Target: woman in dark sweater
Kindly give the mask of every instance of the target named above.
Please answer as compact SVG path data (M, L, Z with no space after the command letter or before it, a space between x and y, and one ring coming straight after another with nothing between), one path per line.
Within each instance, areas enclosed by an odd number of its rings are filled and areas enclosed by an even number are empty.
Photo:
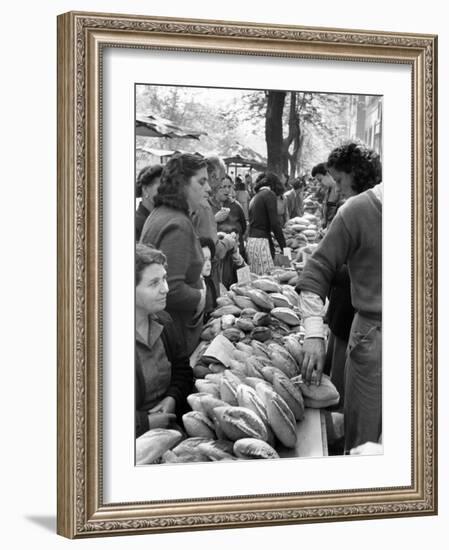
M168 427L176 417L180 418L187 408L186 398L193 389L193 375L188 356L182 349L172 320L168 314L164 312L168 290L166 279L166 258L159 250L137 243L135 272L136 282L136 336L135 359L135 422L136 438L150 429Z
M278 177L272 173L267 173L259 176L254 187L256 194L251 201L249 207L249 229L247 245L247 255L250 268L253 273L261 275L266 273L274 267L274 246L271 235L272 231L282 251L286 245L277 210L277 197L282 195L284 189L282 184Z
M197 155L181 154L171 158L164 168L157 194L154 200L155 208L145 223L140 242L144 244L150 244L159 249L166 255L168 264L167 277L169 291L167 297L167 311L171 316L183 340L186 352L190 355L198 344L203 323L203 315L206 291L201 276L203 257L199 240L192 223L190 216L207 197L210 190L208 182L205 159Z

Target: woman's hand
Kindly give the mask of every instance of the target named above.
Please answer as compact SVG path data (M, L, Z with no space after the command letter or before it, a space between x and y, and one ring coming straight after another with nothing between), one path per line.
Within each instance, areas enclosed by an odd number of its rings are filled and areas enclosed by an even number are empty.
M150 429L159 428L166 428L172 423L176 420L176 416L175 412L176 406L176 402L174 398L170 396L166 396L168 397L163 398L159 403L148 411L148 418Z
M164 398L156 405L156 406L149 410L149 414L158 413L175 413L176 406L176 402L174 398L172 396L168 396Z
M154 413L149 413L148 415L149 429L162 428L168 428L176 419L176 415L162 412L156 412Z
M301 374L303 379L306 384L310 384L313 380L318 385L320 384L325 358L325 347L323 338L305 338L303 345L303 351L304 355L301 370Z
M238 241L237 237L235 233L230 233L232 234L224 234L223 238L221 239L225 244L226 247L228 251L233 250L238 246Z

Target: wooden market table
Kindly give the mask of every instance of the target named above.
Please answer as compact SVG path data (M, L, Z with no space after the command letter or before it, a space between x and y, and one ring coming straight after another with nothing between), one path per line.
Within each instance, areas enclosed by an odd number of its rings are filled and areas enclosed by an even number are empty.
M283 447L276 448L281 458L308 457L317 457L328 456L327 435L325 418L324 413L319 409L306 408L304 419L296 424L297 442L294 449Z

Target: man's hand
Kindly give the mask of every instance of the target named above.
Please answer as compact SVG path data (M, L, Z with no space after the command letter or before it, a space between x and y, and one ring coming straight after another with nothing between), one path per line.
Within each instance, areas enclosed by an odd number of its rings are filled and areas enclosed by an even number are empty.
M306 384L310 384L312 381L312 376L315 371L314 378L318 386L321 381L321 377L324 365L325 357L325 347L323 338L305 338L303 346L303 351L304 355L301 370L301 374L303 379Z
M162 412L163 413L175 413L176 406L176 402L174 398L172 396L168 396L164 398L163 398L157 405L148 411L150 414Z

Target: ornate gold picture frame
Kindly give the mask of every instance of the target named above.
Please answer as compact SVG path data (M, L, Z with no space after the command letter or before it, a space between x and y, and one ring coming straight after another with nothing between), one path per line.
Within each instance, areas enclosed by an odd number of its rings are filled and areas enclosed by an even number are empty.
M437 36L428 35L281 26L245 23L70 12L58 17L58 533L71 538L95 536L274 525L310 522L429 515L437 513L437 197ZM104 498L103 399L103 375L107 367L103 355L103 238L103 192L107 182L103 180L103 55L107 48L145 51L190 52L224 55L333 61L366 64L373 63L408 66L411 72L411 204L405 205L411 220L411 311L402 312L411 324L411 412L410 423L402 429L411 431L410 484L397 486L272 493L262 490L260 494L154 500L149 489L147 501L106 502ZM134 373L130 356L130 377Z

